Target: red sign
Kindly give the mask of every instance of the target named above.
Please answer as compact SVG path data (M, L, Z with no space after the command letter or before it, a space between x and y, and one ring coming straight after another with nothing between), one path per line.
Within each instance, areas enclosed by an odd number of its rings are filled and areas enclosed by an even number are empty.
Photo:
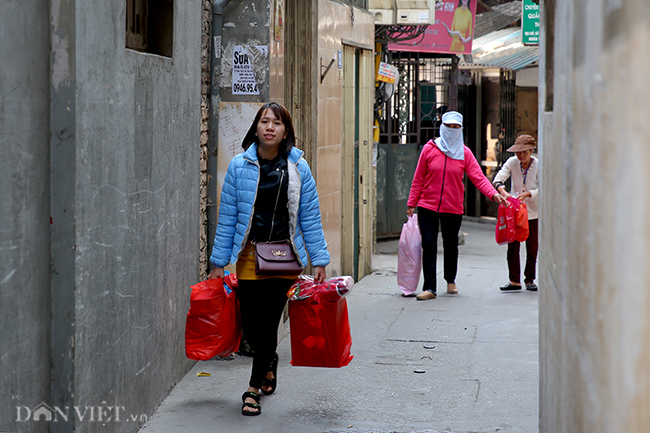
M436 3L435 24L428 26L423 39L418 42L419 38L411 41L388 44L388 50L393 51L424 52L441 53L471 54L476 10L478 0L444 0Z

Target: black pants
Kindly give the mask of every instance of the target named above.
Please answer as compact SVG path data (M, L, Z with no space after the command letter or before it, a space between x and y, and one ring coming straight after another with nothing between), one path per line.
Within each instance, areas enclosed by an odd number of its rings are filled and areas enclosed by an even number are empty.
M255 388L260 388L265 377L269 371L278 344L277 337L278 328L287 299L286 294L294 280L279 278L261 280L239 280L237 294L240 304L242 326L244 337L253 351L253 363L249 386Z
M444 278L447 283L455 283L457 271L458 253L458 236L462 221L462 215L458 214L440 213L420 207L418 207L418 224L421 232L423 253L423 265L424 283L423 290L429 290L436 295L436 271L438 235L439 226L442 234L443 244L444 268Z
M533 283L536 277L536 263L538 251L538 219L529 220L529 236L526 242L526 261L524 271L524 280L525 284ZM520 242L516 241L508 244L507 253L507 258L509 273L509 278L512 283L520 283L521 272L520 263Z

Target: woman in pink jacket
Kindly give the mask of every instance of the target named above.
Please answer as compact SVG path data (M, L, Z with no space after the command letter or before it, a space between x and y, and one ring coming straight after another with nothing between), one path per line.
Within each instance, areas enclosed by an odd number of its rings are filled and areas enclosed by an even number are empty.
M407 215L411 217L417 206L418 212L418 221L422 238L424 283L423 293L416 296L418 300L436 299L436 274L437 240L439 225L442 233L444 256L444 277L447 283L447 293L454 294L458 292L455 282L457 272L458 250L458 236L464 211L464 187L463 180L465 172L474 184L482 193L496 202L505 204L506 200L497 192L484 175L476 159L470 149L463 144L462 115L454 110L443 114L440 130L441 136L434 141L429 141L421 152L409 195Z

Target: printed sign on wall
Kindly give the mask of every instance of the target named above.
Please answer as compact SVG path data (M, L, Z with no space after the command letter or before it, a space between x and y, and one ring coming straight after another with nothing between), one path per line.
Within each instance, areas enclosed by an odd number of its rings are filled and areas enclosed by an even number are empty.
M388 44L388 50L393 51L424 52L443 53L471 54L476 10L477 6L477 0L445 0L436 2L435 24L428 26L422 40L417 39L410 41Z
M240 95L258 95L260 94L253 69L252 57L250 55L247 48L243 46L234 46L233 54L232 73L232 93Z
M274 40L278 42L282 41L283 36L284 18L284 0L275 0L274 15L274 21L273 23L274 27L273 31L274 35Z

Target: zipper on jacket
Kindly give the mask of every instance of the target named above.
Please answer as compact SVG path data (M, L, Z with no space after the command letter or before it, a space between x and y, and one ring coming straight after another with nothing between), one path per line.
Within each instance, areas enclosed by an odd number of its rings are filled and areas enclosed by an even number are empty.
M281 173L281 176L277 195L271 222L271 226L270 231L269 238L267 242L271 242L272 235L274 223L275 214L277 210L277 205L279 201L279 197L282 190L282 183L284 175L284 170L280 169Z
M443 194L444 192L444 185L446 174L446 170L447 160L448 158L445 154L445 162L443 172L443 176L441 188L441 192L440 196L439 205L437 211L439 212L441 206Z

